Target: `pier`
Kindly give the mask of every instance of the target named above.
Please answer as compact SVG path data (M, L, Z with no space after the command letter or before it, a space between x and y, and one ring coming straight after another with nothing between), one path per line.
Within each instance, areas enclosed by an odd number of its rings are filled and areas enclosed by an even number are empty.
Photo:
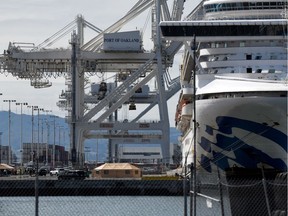
M64 180L46 179L39 179L38 186L39 196L104 196L128 195L131 196L135 195L148 196L179 196L183 195L183 180L132 180L124 179L102 180L89 179L81 180ZM0 179L0 196L35 196L35 180L28 178L30 179Z

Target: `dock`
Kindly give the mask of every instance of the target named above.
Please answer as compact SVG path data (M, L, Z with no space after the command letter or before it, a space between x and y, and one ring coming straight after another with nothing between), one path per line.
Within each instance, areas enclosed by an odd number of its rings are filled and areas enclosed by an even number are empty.
M105 196L109 195L114 196L120 195L137 196L183 196L183 180L135 180L123 179L101 180L96 179L74 180L67 180L47 179L43 178L38 180L38 192L39 196ZM35 179L2 179L0 181L0 196L35 196Z

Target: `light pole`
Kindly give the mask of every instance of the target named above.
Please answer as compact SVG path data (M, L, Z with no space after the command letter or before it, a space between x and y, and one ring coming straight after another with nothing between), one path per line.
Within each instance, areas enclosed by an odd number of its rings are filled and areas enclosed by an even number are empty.
M40 136L40 132L39 134L40 130L40 114L39 116L40 111L44 111L44 109L42 108L35 107L34 110L38 112L37 121L37 129L38 127L37 132L38 136L37 136L38 138L37 139L36 154L37 159L39 160L39 152Z
M42 160L44 163L44 158L43 151L44 147L43 149L44 142L43 138L44 140L44 118L41 118L41 150L42 154L43 158L42 156Z
M44 165L48 166L49 162L49 156L48 152L49 148L49 137L50 127L49 122L47 117L47 113L50 112L52 112L52 110L44 110L45 113L46 111L46 120L45 118L46 122L45 120L46 124L46 128L47 132L46 131L47 135L46 148L46 153L45 158L46 164Z
M1 160L2 156L2 134L4 133L0 132L0 164L3 162L1 161L2 159Z
M0 165L2 162L2 136L3 132L0 132ZM0 93L0 96L4 94Z
M62 135L63 141L64 153L66 150L66 137L65 139L66 135L66 131L68 130L67 127L64 127L63 130L63 134L62 132L63 137ZM69 159L65 157L67 156L65 156L63 159L66 165L68 161L66 159ZM69 153L69 150L68 151Z
M34 156L34 145L33 147L34 143L34 109L39 107L37 106L28 106L28 108L31 108L32 112L32 116L31 121L32 119L31 124L31 150L30 154L32 155L32 162L35 162L33 161L34 157L33 154Z
M85 148L85 162L86 160L88 164L89 161L89 155L91 151L90 152L90 148L91 147L87 146Z
M58 116L52 115L49 117L53 118L53 123L54 127L53 136L54 137L53 142L52 157L52 168L55 168L55 152L56 136L56 123L55 119L59 117Z
M98 164L98 137L96 140L96 167ZM123 145L122 147L122 152L123 150Z
M65 152L65 127L60 125L58 125L59 131L59 146L61 146L61 139L63 140L63 144L62 142L63 146ZM59 151L58 160L58 161L60 160L62 164L64 161L63 155L64 155L62 151Z
M56 131L55 126L56 128L55 121L55 115L54 118L54 126L53 135L54 139L53 140L53 148L52 152L53 150L52 155L52 165L54 169L55 167L55 150L56 136Z
M61 132L62 126L58 125L59 131L59 138L58 136L59 140L59 146L61 146ZM57 159L59 163L60 160L60 153L58 150L58 158Z
M3 100L3 102L8 102L9 104L9 115L8 119L9 117L8 122L8 163L10 166L11 162L11 102L16 102L16 100Z
M21 155L20 164L22 168L23 165L23 132L22 128L23 122L23 115L22 106L25 105L27 106L29 104L26 102L20 103L16 102L16 105L21 105L21 119L20 128L21 126L20 131L20 151Z
M49 121L46 120L47 135L46 150L46 165L50 164L49 163L49 153L48 155L49 146L50 128Z

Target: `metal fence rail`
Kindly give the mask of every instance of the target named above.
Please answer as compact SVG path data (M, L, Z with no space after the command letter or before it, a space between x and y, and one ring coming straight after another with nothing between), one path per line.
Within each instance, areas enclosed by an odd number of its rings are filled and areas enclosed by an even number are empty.
M278 216L287 215L287 174L280 174L273 178L228 178L222 174L220 177L209 175L197 179L196 188L196 211L194 211L192 203L194 193L191 179L182 180L184 179L142 180L133 180L129 179L117 180L97 180L90 178L83 180L57 180L57 176L40 176L36 185L36 178L32 176L20 176L0 177L0 216L6 216L19 215L23 216L40 215L46 216L67 215L71 216L76 215L102 215L106 216L121 215L126 216L131 215L163 215L167 216L184 215L196 215L200 216L204 215L229 216L253 216L257 215L266 216ZM184 187L188 187L187 194L183 193ZM37 199L35 196L36 186L38 186L37 195Z

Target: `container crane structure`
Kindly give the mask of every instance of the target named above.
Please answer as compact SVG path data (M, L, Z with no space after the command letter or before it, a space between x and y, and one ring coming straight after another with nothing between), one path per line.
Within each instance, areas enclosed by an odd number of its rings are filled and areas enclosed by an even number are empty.
M79 15L73 21L39 45L24 43L9 43L8 49L0 57L0 65L1 73L7 72L20 79L29 79L34 88L43 88L50 87L52 78L64 77L67 89L61 93L60 100L57 105L68 112L66 119L70 126L71 139L70 144L71 162L75 165L83 165L85 155L84 146L85 139L108 139L108 160L112 162L117 156L117 144L133 143L142 144L161 144L163 163L167 164L171 162L170 149L170 128L167 104L167 100L180 90L180 82L179 77L171 79L168 68L172 66L174 57L182 46L182 42L164 40L161 36L159 25L160 21L181 20L183 12L185 0L174 0L172 9L170 13L166 0L139 0L121 19L103 31L92 24ZM121 28L130 21L148 9L151 8L151 37L154 47L152 51L144 51L143 44L137 49L105 49L105 37L116 35L122 37L125 32L121 32ZM93 94L85 92L86 81L100 73L103 74L112 73L116 80L113 84L103 82L98 93ZM118 121L118 110L125 105L134 110L139 103L148 105L132 121ZM71 34L70 48L66 49L61 48L53 49L46 48L68 34ZM141 121L143 116L158 104L159 120L149 122ZM147 83L154 78L157 85L156 91L147 91L146 94L141 93ZM85 26L96 32L96 37L85 43L84 32Z

